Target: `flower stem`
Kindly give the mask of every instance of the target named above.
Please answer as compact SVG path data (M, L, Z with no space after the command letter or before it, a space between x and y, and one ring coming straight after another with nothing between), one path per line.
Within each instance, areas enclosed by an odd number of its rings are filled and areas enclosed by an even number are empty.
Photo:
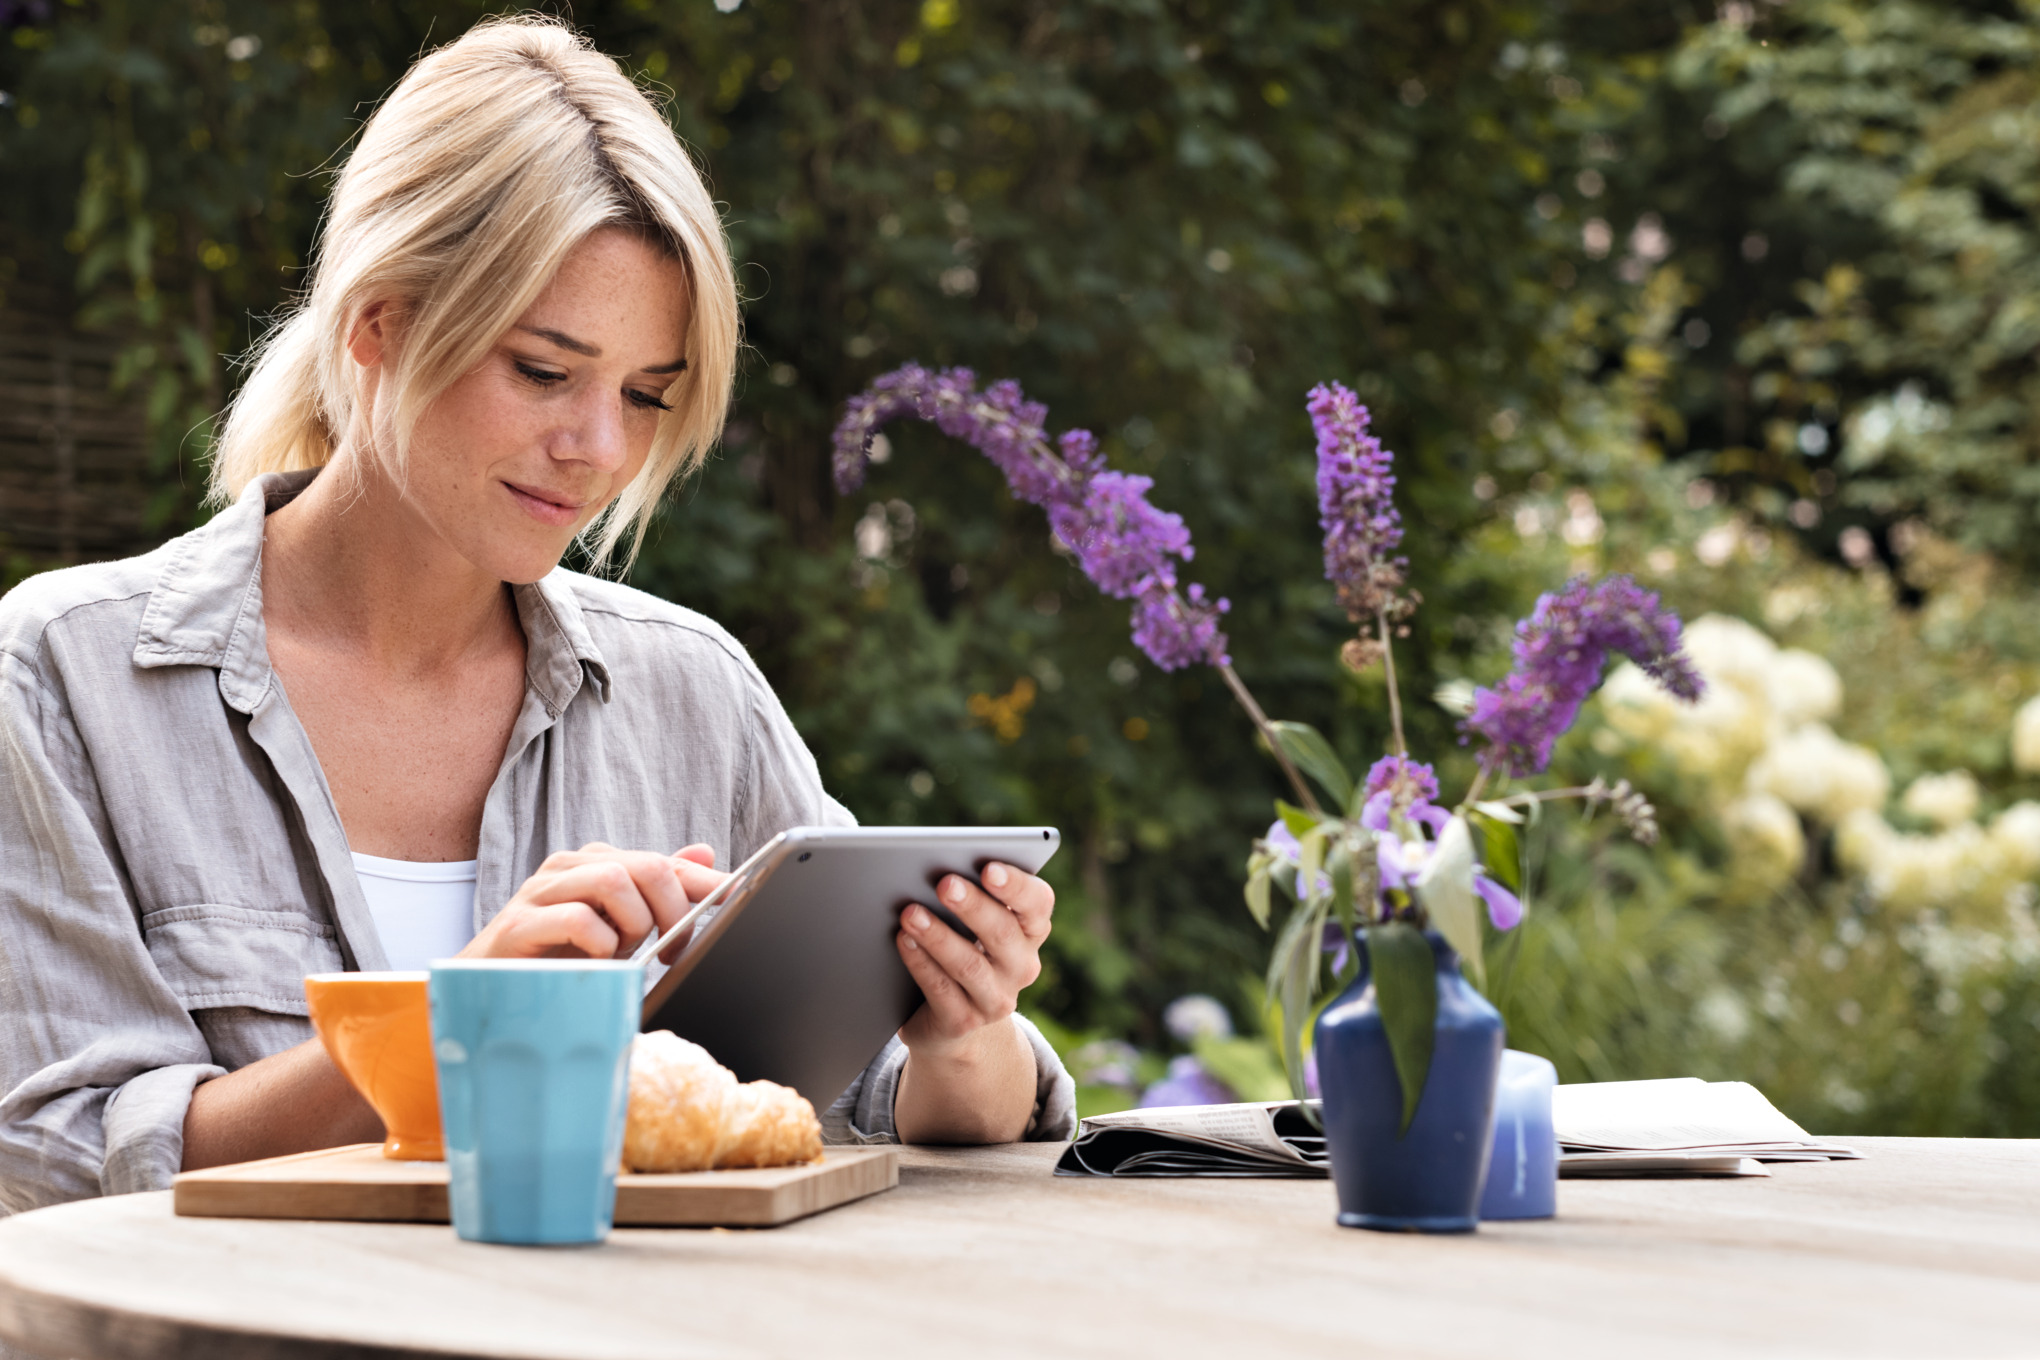
M1385 609L1378 609L1376 613L1378 635L1382 648L1395 751L1398 756L1407 757L1407 749L1403 727L1397 675L1395 667L1390 629Z
M1270 721L1229 663L1216 666L1234 695L1255 725L1288 778L1302 806L1315 815L1322 816L1323 811L1300 774L1283 749Z

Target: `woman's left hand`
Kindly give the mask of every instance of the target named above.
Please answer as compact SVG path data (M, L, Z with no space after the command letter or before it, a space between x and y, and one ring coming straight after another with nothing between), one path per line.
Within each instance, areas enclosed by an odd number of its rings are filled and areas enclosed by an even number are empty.
M895 1117L902 1139L915 1142L989 1142L1013 1140L1024 1132L1035 1102L1034 1058L1023 1036L1009 1021L1019 996L1041 973L1039 949L1050 933L1055 893L1041 878L996 862L982 871L983 889L956 874L941 880L937 890L942 903L978 937L974 944L922 906L908 906L895 945L926 999L899 1033L911 1054L896 1102Z

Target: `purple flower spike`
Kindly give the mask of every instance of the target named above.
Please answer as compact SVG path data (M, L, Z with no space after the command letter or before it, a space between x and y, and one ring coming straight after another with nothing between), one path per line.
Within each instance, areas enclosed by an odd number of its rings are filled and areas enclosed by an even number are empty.
M1084 573L1109 597L1135 600L1133 640L1164 671L1194 664L1229 665L1226 637L1217 625L1229 602L1207 600L1201 586L1180 590L1175 565L1193 558L1190 536L1180 517L1157 510L1147 499L1152 479L1107 471L1094 434L1083 430L1066 431L1051 449L1046 433L1047 408L1028 400L1016 382L1000 381L978 392L973 372L958 368L935 373L912 363L882 377L848 403L834 435L834 472L838 490L846 494L864 482L872 436L888 422L906 415L931 422L950 436L973 445L1000 469L1016 497L1046 509L1054 536L1071 551Z
M1368 431L1370 414L1349 389L1332 382L1312 388L1307 405L1317 437L1319 502L1326 577L1336 585L1339 600L1355 621L1372 617L1382 610L1396 618L1408 609L1399 593L1407 571L1407 559L1393 555L1404 533L1394 502L1393 456Z
M1626 655L1674 695L1689 702L1698 699L1705 685L1689 658L1680 650L1681 624L1676 615L1660 606L1659 597L1622 575L1595 584L1578 577L1558 593L1542 595L1532 615L1517 625L1514 668L1496 689L1478 689L1462 730L1487 741L1483 762L1489 769L1525 777L1547 767L1555 741L1572 725L1581 704L1597 688L1610 653Z
M1474 888L1485 904L1492 924L1498 930L1510 930L1520 923L1525 913L1520 899L1501 883L1482 872L1477 872L1474 878Z

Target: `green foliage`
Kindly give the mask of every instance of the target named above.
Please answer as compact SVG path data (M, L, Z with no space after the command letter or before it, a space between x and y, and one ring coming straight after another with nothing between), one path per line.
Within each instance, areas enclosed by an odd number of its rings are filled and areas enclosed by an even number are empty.
M1259 1038L1202 1036L1192 1042L1192 1051L1206 1072L1223 1082L1245 1101L1285 1100L1291 1096L1290 1085L1280 1064L1267 1042Z
M1317 730L1304 723L1277 720L1270 723L1270 729L1281 749L1302 771L1318 783L1331 798L1335 808L1351 814L1355 790L1354 780L1331 746Z
M1417 927L1401 922L1387 922L1366 930L1366 944L1378 1008L1403 1096L1399 1134L1406 1134L1419 1105L1427 1080L1435 1038L1437 999L1436 967L1431 946Z

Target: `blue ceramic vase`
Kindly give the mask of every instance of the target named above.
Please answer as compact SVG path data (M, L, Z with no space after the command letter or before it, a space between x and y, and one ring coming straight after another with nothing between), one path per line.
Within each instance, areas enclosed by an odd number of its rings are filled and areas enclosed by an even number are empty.
M1462 977L1457 956L1436 932L1426 932L1436 963L1438 998L1434 1051L1425 1087L1409 1130L1399 1136L1402 1096L1378 1006L1365 942L1360 945L1360 972L1349 988L1323 1010L1315 1028L1315 1051L1328 1149L1343 1225L1387 1231L1462 1232L1475 1230L1491 1145L1491 1125L1505 1034L1499 1012Z

